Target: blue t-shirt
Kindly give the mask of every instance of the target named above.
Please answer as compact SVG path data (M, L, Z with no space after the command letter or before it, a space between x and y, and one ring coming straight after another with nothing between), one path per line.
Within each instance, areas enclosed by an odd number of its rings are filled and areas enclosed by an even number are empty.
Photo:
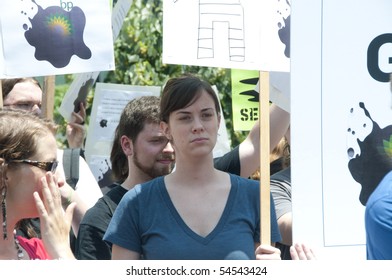
M245 255L250 259L255 259L255 242L260 242L260 209L259 182L230 174L231 182L231 188L224 211L216 227L205 237L198 235L186 225L173 205L165 186L164 177L159 177L148 182L137 186L127 192L119 204L115 212L104 237L105 241L115 244L126 249L140 253L144 259L163 259L168 260L172 259L179 260L184 259L191 260L224 259L238 253ZM277 225L273 201L271 196L271 236L272 242L280 241L281 237Z
M370 196L368 201L367 201L365 213L366 241L367 260L392 260L392 171L385 176L377 187Z

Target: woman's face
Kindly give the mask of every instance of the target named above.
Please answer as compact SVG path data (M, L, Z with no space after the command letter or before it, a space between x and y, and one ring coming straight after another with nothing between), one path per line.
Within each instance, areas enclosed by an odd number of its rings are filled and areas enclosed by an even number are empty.
M42 198L41 186L41 178L44 177L47 171L35 166L25 163L14 163L16 168L8 168L7 173L7 184L8 188L7 193L7 208L13 208L9 211L14 211L19 214L21 218L37 217L38 215L33 196L33 194L36 190ZM27 159L42 162L49 162L57 159L57 144L53 135L49 134L47 136L40 138L37 147L37 151L35 155ZM58 182L59 185L64 183L62 182ZM56 174L55 176L56 180L57 180Z
M176 157L181 154L189 155L195 157L211 153L216 143L219 126L220 116L217 115L212 97L205 91L203 91L199 98L190 106L174 111L170 115L168 125L163 122L163 129L168 135L169 139L172 139L172 143L176 153Z

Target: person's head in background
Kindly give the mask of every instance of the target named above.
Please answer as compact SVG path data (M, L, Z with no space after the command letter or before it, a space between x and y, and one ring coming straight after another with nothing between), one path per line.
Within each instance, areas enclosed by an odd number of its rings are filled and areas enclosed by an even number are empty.
M57 164L57 146L55 136L56 127L54 123L40 118L24 111L4 110L0 112L0 199L2 203L2 214L7 220L5 233L11 236L17 222L23 218L29 218L38 217L38 211L32 194L37 191L42 198L41 187L41 178L45 176L48 171L55 175ZM64 184L64 180L54 177L60 187Z
M290 125L285 134L281 139L277 145L272 151L270 154L270 175L272 175L290 166L291 157L290 140L291 142L290 131ZM260 170L259 168L251 175L251 179L258 180L260 180Z
M39 83L36 79L32 78L17 78L15 79L6 79L2 80L2 86L3 104L4 108L17 109L32 112L36 115L41 116L42 92L41 87Z
M120 120L115 132L110 158L112 166L112 174L116 182L122 182L126 180L128 176L136 176L142 181L150 180L156 177L169 174L173 170L174 164L174 152L170 144L160 129L159 107L160 101L159 97L153 96L145 96L131 100L125 107L121 115ZM132 174L128 174L131 170Z
M271 164L276 161L280 159L279 164L281 164L282 169L283 169L289 166L290 162L290 146L287 138L284 136L270 154L270 162Z

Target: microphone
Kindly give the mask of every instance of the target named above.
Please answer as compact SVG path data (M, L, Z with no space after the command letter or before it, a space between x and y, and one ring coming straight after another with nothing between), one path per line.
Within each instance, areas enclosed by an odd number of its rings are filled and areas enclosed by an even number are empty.
M235 250L237 251L234 251L228 254L224 259L225 260L250 260L250 258L243 252L239 250Z

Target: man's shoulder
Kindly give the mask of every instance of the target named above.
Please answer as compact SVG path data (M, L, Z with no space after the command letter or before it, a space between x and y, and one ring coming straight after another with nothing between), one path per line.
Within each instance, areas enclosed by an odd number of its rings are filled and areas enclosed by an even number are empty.
M239 150L239 146L234 147L231 151L220 157L214 158L214 167L217 169L221 171L228 172L234 174L240 175L241 168L240 165Z
M166 176L160 176L155 178L137 185L133 188L139 191L142 189L150 188L153 187L160 186L164 185L164 177Z
M113 213L118 205L121 199L125 194L128 191L121 186L122 185L115 184L115 186L106 194L100 198L98 200L94 206L87 210L83 218L82 223L85 224L92 224L92 225L96 224L99 219L109 218L112 217Z
M291 168L289 167L286 168L272 175L270 178L271 181L282 181L291 182Z

